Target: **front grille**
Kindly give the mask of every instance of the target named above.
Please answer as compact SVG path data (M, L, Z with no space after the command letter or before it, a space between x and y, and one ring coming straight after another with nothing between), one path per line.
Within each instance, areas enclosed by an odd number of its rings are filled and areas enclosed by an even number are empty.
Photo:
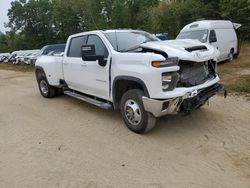
M179 80L177 84L177 87L191 87L205 83L208 80L215 78L216 75L215 70L215 62L211 61L199 62L186 61L180 60L178 65L180 66L179 75L180 75Z

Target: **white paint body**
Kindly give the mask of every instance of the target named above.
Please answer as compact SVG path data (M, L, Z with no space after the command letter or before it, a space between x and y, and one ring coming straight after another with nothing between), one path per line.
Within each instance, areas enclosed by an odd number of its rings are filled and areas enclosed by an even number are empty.
M181 33L177 36L177 40L180 34L187 32L198 31L203 30L207 30L207 34L204 34L205 43L213 45L216 48L220 51L220 54L218 58L218 62L226 60L230 58L230 53L232 50L234 55L238 53L238 42L237 35L235 29L240 27L242 25L233 23L231 21L221 20L202 20L204 21L199 21L193 22L185 26L180 32ZM211 44L209 40L211 33L214 29L217 38L217 42L211 42Z
M112 90L115 79L119 76L130 76L141 80L145 85L148 91L150 98L157 99L166 99L180 97L185 95L193 90L205 88L211 86L219 81L219 77L209 80L203 84L187 88L177 88L172 91L163 92L162 85L162 73L171 72L175 72L179 70L179 66L175 66L160 68L155 68L151 66L152 61L164 61L165 59L162 55L151 53L128 52L124 53L115 51L105 36L102 31L92 31L73 35L69 37L63 57L58 56L42 56L37 59L36 64L44 69L47 78L50 85L58 86L60 83L60 79L66 80L69 88L83 93L101 98L111 102L113 102ZM140 45L152 49L160 49L165 52L171 57L179 57L179 59L200 62L210 60L212 59L217 60L219 53L214 47L208 44L203 44L197 41L189 40L181 40L177 41L162 41L150 42ZM76 58L68 57L67 54L70 42L73 37L85 35L90 35L88 34L97 35L100 37L107 48L109 53L107 60L107 64L105 67L101 67L96 61L83 61L82 58ZM205 51L188 52L183 48L187 47L198 46L196 45L205 45L208 49Z

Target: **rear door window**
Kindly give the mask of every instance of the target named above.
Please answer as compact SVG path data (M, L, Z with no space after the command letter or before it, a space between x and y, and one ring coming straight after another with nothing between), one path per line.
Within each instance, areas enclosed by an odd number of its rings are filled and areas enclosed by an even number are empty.
M68 52L67 56L68 54L68 57L81 57L81 49L82 45L86 44L87 38L86 34L85 36L83 36L75 37L71 39L69 48Z

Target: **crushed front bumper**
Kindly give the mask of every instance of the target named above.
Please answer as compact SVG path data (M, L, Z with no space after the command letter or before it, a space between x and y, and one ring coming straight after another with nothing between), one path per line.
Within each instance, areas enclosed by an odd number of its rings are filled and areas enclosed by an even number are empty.
M217 93L224 90L224 89L223 85L217 83L213 85L206 88L203 88L199 90L194 90L185 94L185 95L174 98L164 99L153 99L145 97L142 98L144 107L145 110L152 113L155 117L158 117L163 116L169 114L176 114L179 112L189 112L195 109L196 109L202 105L205 104L206 101Z

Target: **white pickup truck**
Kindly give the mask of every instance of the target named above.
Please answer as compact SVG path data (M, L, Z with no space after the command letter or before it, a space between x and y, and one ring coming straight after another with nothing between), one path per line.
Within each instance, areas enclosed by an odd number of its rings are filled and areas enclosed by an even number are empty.
M143 31L133 30L107 30L105 31L93 31L76 34L69 37L66 46L63 56L40 56L36 62L35 71L38 84L42 97L51 98L63 94L88 102L104 109L111 109L120 110L125 123L129 129L137 133L145 133L151 130L155 125L157 117L163 116L169 114L176 114L180 112L189 112L200 107L214 95L223 89L223 86L218 83L219 79L217 72L217 58L219 54L218 50L210 45L187 39L181 40L165 41L161 41L152 35Z

